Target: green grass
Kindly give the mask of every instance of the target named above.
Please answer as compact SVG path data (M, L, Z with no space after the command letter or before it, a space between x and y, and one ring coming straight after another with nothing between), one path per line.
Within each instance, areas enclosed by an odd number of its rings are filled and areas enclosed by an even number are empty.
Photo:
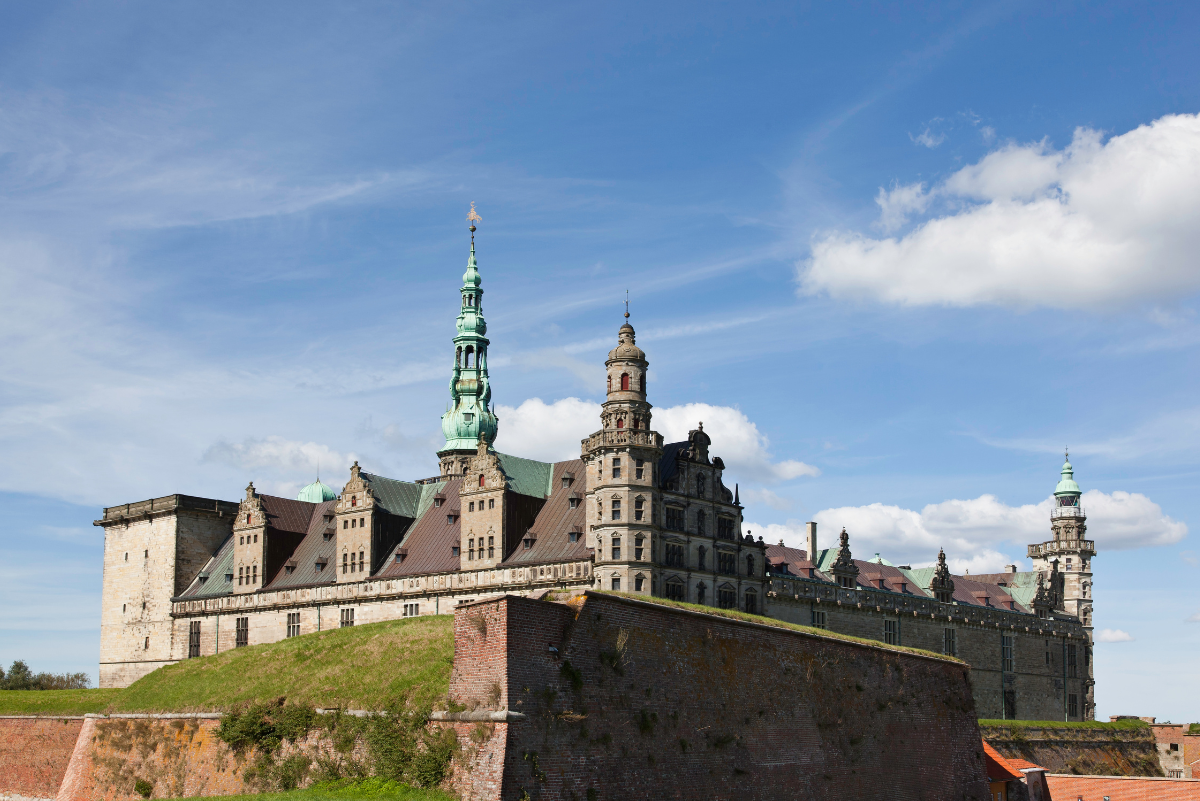
M376 801L454 801L454 797L438 790L417 789L391 781L379 779L369 779L357 782L335 782L302 790L274 793L215 797L224 801L346 801L358 799Z
M604 590L588 590L594 594L599 593L641 601L663 606L689 610L720 617L751 622L773 627L798 631L817 635L826 638L867 645L894 651L936 658L940 660L962 664L967 664L964 660L930 651L906 646L890 645L881 641L842 634L823 629L797 624L759 615L733 610L669 600L659 597L653 597L637 594Z
M234 649L218 655L186 660L154 671L127 688L116 690L32 691L0 691L0 714L83 714L89 712L151 712L222 711L244 704L286 698L288 702L318 707L381 710L393 699L406 696L413 705L444 706L453 656L453 619L449 615L412 618L330 630L268 644Z
M1124 730L1148 728L1148 724L1139 720L1123 720L1112 722L1086 721L1078 722L1052 721L1003 720L995 719L979 719L978 724L982 727L1039 728L1056 729L1069 728L1103 730Z
M0 691L0 715L79 715L102 712L123 691L118 689L91 689L89 690L62 690Z

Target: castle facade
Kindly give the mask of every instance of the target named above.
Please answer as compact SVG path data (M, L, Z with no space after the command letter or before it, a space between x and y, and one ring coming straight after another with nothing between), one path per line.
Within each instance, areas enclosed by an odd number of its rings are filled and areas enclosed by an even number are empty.
M491 407L482 285L475 253L473 241L460 295L450 383L451 409L441 418L445 444L439 452L439 475L410 482L374 474L354 464L340 493L317 480L293 499L261 494L250 484L238 503L178 494L106 508L95 524L105 530L100 687L124 687L161 665L331 628L412 616L450 613L459 604L505 594L536 596L549 590L604 589L737 610L891 643L956 655L968 662L979 718L1086 720L1094 716L1090 563L1094 553L1071 464L1064 464L1051 519L1051 540L1028 546L1034 569L983 576L951 576L942 553L935 567L923 568L853 559L848 531L842 531L838 548L816 548L816 523L810 523L806 550L768 543L744 533L739 492L728 489L723 464L700 420L684 441L668 443L654 429L647 389L648 362L627 319L606 362L607 393L598 430L582 441L579 459L549 463L496 452L493 446L499 423Z

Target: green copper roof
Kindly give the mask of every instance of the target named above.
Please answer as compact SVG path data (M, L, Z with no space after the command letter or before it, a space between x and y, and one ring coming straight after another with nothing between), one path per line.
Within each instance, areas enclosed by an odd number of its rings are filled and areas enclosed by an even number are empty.
M545 498L550 494L553 470L553 464L497 453L497 457L501 467L508 479L507 485L510 490L530 497Z
M419 484L392 479L363 471L360 475L369 483L377 504L390 513L402 517L414 519L420 518L432 504L433 498L445 482L430 484Z
M1073 480L1073 468L1069 461L1066 461L1061 470L1061 474L1062 478L1056 487L1055 496L1073 495L1077 495L1081 493L1080 486Z
M297 496L297 500L309 503L318 503L337 499L337 494L333 489L324 484L318 480L308 485L301 490Z
M442 417L442 430L446 441L442 451L475 450L481 437L489 444L495 441L499 421L490 407L491 391L487 363L487 350L489 343L485 336L487 329L481 306L483 292L475 254L472 226L472 244L467 268L460 291L461 299L454 340L454 363L450 384L452 406Z

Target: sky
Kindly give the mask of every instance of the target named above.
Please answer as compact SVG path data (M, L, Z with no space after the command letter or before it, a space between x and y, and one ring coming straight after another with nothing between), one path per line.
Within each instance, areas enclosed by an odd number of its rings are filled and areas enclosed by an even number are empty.
M177 492L236 501L252 479L260 491L290 496L316 476L340 489L351 462L403 480L435 475L472 201L482 218L477 236L500 450L536 459L570 459L598 422L605 354L615 343L625 298L647 358L655 427L671 441L703 422L746 506L745 529L800 546L804 521L817 520L823 548L846 526L855 557L928 565L943 547L957 572L1029 567L1025 545L1050 538L1048 506L1068 446L1099 553L1094 561L1097 712L1200 721L1200 700L1180 691L1200 654L1200 501L1195 490L1200 471L1200 61L1194 57L1200 7L1186 3L632 3L527 5L439 3L36 3L6 4L0 28L0 492L3 503L0 664L23 658L36 670L97 672L103 531L91 525L104 507Z

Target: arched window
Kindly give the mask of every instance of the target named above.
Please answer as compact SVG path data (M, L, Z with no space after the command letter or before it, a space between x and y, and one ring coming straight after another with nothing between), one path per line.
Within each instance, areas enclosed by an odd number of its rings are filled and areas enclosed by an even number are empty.
M706 514L702 511L698 511L696 521L696 534L703 536L706 534Z
M463 353L461 347L456 349L456 363L460 368L462 365L462 357Z
M706 497L706 484L704 475L702 474L697 476L696 487L697 497L702 499Z
M481 473L479 477L479 486L484 488L485 484L485 476Z
M465 351L465 361L464 368L471 368L472 364L472 358L474 354L474 350L473 346L468 346Z
M607 378L607 391L611 393L612 389L611 387L612 383L611 376L610 374Z
M623 429L625 424L625 422L623 418L618 418L617 420L616 427L619 429Z
M621 376L621 391L630 391L630 375L624 372Z

